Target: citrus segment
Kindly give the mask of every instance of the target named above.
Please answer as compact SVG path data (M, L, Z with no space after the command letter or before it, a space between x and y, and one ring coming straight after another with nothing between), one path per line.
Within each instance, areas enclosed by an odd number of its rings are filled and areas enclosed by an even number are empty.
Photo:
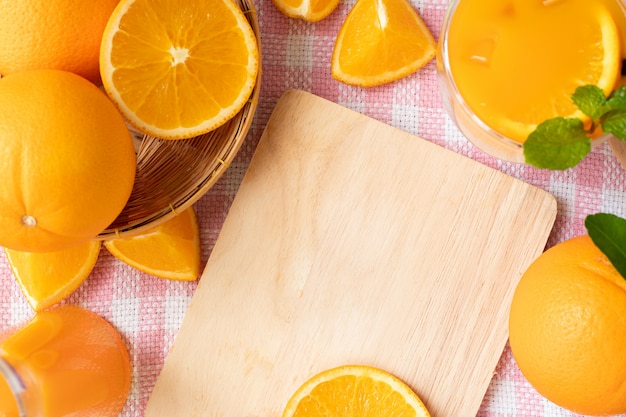
M131 135L121 115L105 94L92 83L73 73L57 70L32 70L13 73L0 79L0 184L0 245L15 250L30 252L48 252L62 250L94 238L115 220L126 204L133 188L136 168L136 159Z
M340 2L340 0L273 0L274 5L284 14L290 17L302 19L311 22L317 22L329 16L336 8Z
M331 73L336 80L348 84L366 87L376 86L397 80L413 73L431 61L436 56L436 43L428 28L411 4L405 0L358 0L342 24L334 46L331 64Z
M200 268L200 241L198 224L194 209L191 207L158 226L136 236L107 240L104 244L110 253L123 262L141 271L160 278L184 281L192 281L198 277Z
M605 3L581 0L542 2L486 0L481 2L460 2L451 19L447 44L451 71L460 94L474 113L491 128L508 138L523 143L531 132L543 121L559 116L580 118L586 122L588 118L578 110L571 97L577 87L584 85L597 85L607 96L615 86L620 74L621 61L619 29Z
M105 90L130 122L142 132L164 139L177 139L193 137L217 128L235 115L248 100L255 85L259 66L259 53L256 36L244 14L231 0L210 0L194 2L183 0L122 0L112 14L102 39L100 55L101 72Z
M12 272L30 306L36 311L40 311L60 302L76 290L82 284L92 271L97 261L101 246L101 241L90 241L65 250L54 252L22 252L4 248Z
M374 416L418 417L429 417L430 415L425 406L414 391L398 378L387 372L377 368L361 365L346 365L321 372L301 385L289 400L283 413L283 417L319 417L334 416L351 417Z
M626 281L616 270L605 255L597 248L587 234L555 245L538 257L523 275L515 291L511 306L509 325L511 351L522 373L538 392L554 403L577 413L587 415L612 415L626 413L626 357L623 352L626 329Z
M48 0L44 2L36 0L22 0L18 1L0 1L0 74L5 75L18 71L37 69L57 69L73 72L99 85L100 81L99 70L99 54L101 38L108 19L119 0L101 0L93 2L70 0Z

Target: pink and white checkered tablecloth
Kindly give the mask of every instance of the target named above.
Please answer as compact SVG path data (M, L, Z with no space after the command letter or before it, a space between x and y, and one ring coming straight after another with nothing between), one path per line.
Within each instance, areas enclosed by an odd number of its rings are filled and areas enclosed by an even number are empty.
M295 88L308 91L433 142L544 189L553 194L558 200L558 215L547 246L584 233L583 221L586 215L602 211L626 217L626 174L606 144L599 147L577 167L563 172L552 172L501 161L487 155L470 144L455 127L444 111L438 93L434 60L415 74L394 83L370 89L345 86L330 77L330 59L336 33L355 0L344 0L333 14L321 22L311 23L288 18L278 12L270 0L255 0L260 25L263 62L263 78L258 108L249 134L235 160L217 184L195 204L201 230L203 264L207 261L231 203L274 106L286 89ZM197 283L170 282L146 275L119 262L103 249L94 271L85 283L65 301L92 310L112 322L123 335L130 351L133 368L133 382L129 398L121 416L126 417L143 417L146 404L169 349L173 342ZM575 416L543 399L523 378L507 346L502 355L479 412L478 417L532 417ZM0 330L25 321L33 314L13 279L4 254L0 255ZM437 39L448 0L411 0Z

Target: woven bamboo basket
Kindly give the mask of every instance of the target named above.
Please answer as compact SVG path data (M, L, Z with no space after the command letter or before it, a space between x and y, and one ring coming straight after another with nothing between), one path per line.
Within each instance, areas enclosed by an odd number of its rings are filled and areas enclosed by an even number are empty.
M134 185L130 198L122 211L110 226L98 235L98 239L103 240L119 237L130 237L157 226L190 207L210 189L224 173L240 148L247 135L256 110L260 90L261 72L260 35L257 17L252 0L236 0L250 23L259 43L259 72L255 87L248 101L240 111L228 122L215 130L193 138L182 140L165 140L131 131L134 137L137 160L137 171Z

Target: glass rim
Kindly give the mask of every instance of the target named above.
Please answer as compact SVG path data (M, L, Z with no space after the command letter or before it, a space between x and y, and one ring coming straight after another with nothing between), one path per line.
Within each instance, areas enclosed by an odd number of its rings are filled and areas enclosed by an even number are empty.
M25 408L22 399L22 393L25 393L26 388L22 380L13 366L4 358L0 356L0 377L3 377L12 393L17 404L18 412L20 417L26 417Z
M453 76L448 53L449 48L448 37L451 19L455 12L460 0L450 0L444 16L439 41L439 52L438 56L440 60L439 70L440 74L444 79L449 95L453 95L457 105L484 133L490 136L492 140L500 141L507 145L515 148L517 152L522 152L523 148L522 143L507 137L486 124L483 120L476 115L460 92ZM471 142L474 143L478 140L468 137ZM455 113L452 108L449 112ZM482 149L478 144L477 146Z

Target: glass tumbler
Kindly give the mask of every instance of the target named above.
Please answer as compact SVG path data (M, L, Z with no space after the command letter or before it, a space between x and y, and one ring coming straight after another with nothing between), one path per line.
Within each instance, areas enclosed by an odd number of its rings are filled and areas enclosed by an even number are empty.
M63 305L39 312L25 325L17 330L0 337L0 415L7 417L61 417L65 416L80 417L116 417L121 412L126 400L130 385L130 363L127 350L118 332L105 320L94 313L75 306Z

